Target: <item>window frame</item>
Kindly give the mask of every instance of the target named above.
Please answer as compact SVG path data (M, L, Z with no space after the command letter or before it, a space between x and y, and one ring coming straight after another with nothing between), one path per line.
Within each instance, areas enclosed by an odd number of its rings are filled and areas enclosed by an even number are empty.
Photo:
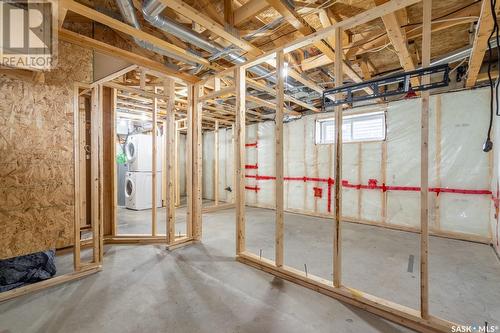
M387 118L386 110L382 110L378 110L368 111L357 113L348 114L343 117L343 127L346 123L345 122L346 119L351 119L367 117L367 118L371 116L383 115L383 139L378 138L361 140L352 139L348 141L343 140L343 144L359 143L368 142L381 142L386 141L387 137ZM324 142L322 139L322 124L326 122L332 122L335 124L335 116L330 116L326 117L318 118L315 121L315 145L331 145L335 143L335 137L333 142ZM353 137L353 128L352 124L355 123L351 120L348 124L350 124L351 138Z

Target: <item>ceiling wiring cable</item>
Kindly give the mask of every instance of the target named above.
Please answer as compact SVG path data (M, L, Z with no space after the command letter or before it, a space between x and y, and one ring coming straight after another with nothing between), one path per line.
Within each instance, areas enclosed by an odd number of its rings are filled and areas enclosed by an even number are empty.
M494 109L496 105L496 113L498 116L498 99L499 101L498 92L498 76L494 85L491 73L491 63L493 55L493 52L491 44L491 38L496 34L497 47L496 45L497 53L497 64L500 63L499 51L500 49L499 44L498 46L499 36L497 18L495 10L497 0L490 0L490 7L492 15L492 19L494 24L493 28L488 39L488 75L490 90L490 117L489 124L486 141L483 146L483 151L487 152L491 151L493 147L493 143L491 140L491 133L493 120ZM496 96L493 95L496 93Z

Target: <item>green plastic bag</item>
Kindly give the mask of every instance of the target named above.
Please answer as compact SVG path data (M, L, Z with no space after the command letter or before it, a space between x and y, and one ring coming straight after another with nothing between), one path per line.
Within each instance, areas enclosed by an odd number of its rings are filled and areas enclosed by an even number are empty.
M116 160L118 164L122 165L126 164L127 160L126 155L122 152L120 153L118 153L116 157Z

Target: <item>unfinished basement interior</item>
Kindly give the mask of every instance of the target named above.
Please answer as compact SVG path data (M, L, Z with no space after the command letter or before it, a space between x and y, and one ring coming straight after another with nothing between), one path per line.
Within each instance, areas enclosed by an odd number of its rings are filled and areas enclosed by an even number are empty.
M1 0L0 13L0 333L33 332L433 332L500 332L500 26L500 0Z

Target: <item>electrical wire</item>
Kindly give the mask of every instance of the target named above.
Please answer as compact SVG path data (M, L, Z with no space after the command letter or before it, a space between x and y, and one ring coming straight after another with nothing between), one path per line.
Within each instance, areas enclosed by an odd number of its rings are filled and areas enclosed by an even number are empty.
M499 27L497 22L497 18L495 10L496 6L497 0L490 0L490 7L492 15L492 19L494 24L493 28L488 39L488 76L490 88L490 118L486 141L483 146L483 152L489 152L493 148L493 144L491 140L491 133L493 121L493 116L495 105L496 107L495 113L498 117L499 113L499 100L498 91L499 79L497 79L494 86L493 81L491 74L491 62L493 54L491 43L491 38L496 34L497 50L497 64L500 64L500 57L499 34ZM496 94L496 96L492 95Z

